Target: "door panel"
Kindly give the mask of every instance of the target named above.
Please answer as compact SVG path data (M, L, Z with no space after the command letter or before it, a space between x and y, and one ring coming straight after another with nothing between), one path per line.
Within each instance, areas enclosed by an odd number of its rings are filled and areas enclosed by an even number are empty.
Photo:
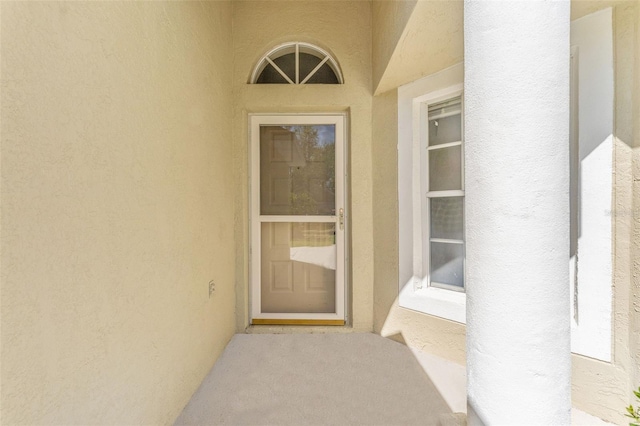
M344 320L344 240L344 119L343 115L311 116L251 116L252 186L252 296L252 319L264 319Z
M262 313L335 313L335 272L336 266L335 223L268 223L262 222L261 227L261 297Z

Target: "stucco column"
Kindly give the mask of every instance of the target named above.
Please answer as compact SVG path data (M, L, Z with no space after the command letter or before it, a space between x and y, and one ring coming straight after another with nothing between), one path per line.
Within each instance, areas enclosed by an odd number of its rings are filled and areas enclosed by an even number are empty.
M470 424L570 424L571 386L569 274L569 111L570 1L516 1L464 0L465 79L465 145L467 324L468 413Z

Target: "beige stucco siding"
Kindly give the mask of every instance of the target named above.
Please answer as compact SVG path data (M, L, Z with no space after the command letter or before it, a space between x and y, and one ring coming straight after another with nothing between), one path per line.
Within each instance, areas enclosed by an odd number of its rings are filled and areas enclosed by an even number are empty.
M373 184L376 189L373 195L374 220L374 245L375 249L374 262L374 270L375 276L374 285L375 302L374 329L380 333L389 312L397 302L398 286L391 284L398 281L398 252L397 173L397 120L398 112L396 91L390 91L373 98L373 168L378 172L374 175Z
M374 91L380 82L395 50L407 27L407 24L418 1L414 0L393 1L379 0L374 0L372 3L372 74Z
M398 19L393 20L394 25L373 25L373 51L382 53L376 60L374 72L384 71L382 75L373 74L376 78L375 82L374 93L379 94L437 72L462 61L463 55L463 0L437 1L420 0L415 5L408 19L405 17L408 6L403 7L402 21ZM395 27L406 20L406 25L397 41L395 35L399 32ZM390 50L387 45L396 43L391 57L381 55ZM394 11L392 7L388 5L378 12ZM387 59L387 63L380 62ZM389 31L390 26L394 31Z
M3 424L166 424L176 418L234 332L233 210L231 124L231 4L226 2L1 2L2 129L1 210L2 313L0 399ZM215 280L216 290L209 300L208 281Z
M236 224L237 320L238 330L243 330L248 324L249 289L248 264L249 229L248 188L248 114L270 112L286 113L311 112L347 112L349 124L348 144L350 183L348 187L350 194L347 215L351 228L350 321L355 330L370 331L373 327L373 244L371 144L371 3L358 1L320 2L311 1L285 2L242 1L234 3L234 66L233 79L234 101L234 176L236 199ZM345 81L344 85L247 85L253 67L262 55L275 46L288 41L300 41L312 43L332 53L340 64Z

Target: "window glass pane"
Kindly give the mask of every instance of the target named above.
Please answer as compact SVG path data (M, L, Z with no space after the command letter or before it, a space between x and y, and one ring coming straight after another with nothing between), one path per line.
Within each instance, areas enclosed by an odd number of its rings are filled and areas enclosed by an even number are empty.
M430 199L430 218L431 224L430 237L435 238L463 240L464 236L463 229L464 219L463 215L464 205L464 197L439 197Z
M329 65L325 63L310 77L305 84L339 84L338 79L336 75Z
M314 55L307 53L299 52L299 71L300 81L303 81L307 76L321 61L321 59Z
M273 61L291 80L291 81L295 82L295 53L290 53L273 59Z
M454 190L458 190L462 189L461 163L461 146L456 146L449 147L432 150L429 150L429 191Z
M429 118L429 146L433 146L445 143L462 141L461 128L461 114L450 115L442 118Z
M304 125L300 126L260 126L260 202L262 215L335 215L335 125Z
M430 282L437 283L446 284L463 288L464 286L464 244L437 243L433 242L430 245L430 254L431 258L430 265Z
M266 313L334 313L336 309L336 264L335 223L272 223L261 223L261 312Z
M256 82L259 84L289 84L286 80L271 64L267 64L263 71L261 73Z

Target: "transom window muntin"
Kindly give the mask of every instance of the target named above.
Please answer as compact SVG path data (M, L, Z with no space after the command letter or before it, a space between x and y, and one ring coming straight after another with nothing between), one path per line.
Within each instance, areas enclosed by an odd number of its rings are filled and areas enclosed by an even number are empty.
M327 51L309 43L297 42L289 42L275 47L264 55L258 62L254 69L250 79L250 84L343 84L343 78L336 60Z
M423 210L425 217L423 256L422 262L427 273L420 287L435 287L464 293L464 267L465 252L464 229L464 167L462 105L462 95L458 95L441 100L428 102L421 105L424 119L421 132L423 139L423 188L425 188Z

